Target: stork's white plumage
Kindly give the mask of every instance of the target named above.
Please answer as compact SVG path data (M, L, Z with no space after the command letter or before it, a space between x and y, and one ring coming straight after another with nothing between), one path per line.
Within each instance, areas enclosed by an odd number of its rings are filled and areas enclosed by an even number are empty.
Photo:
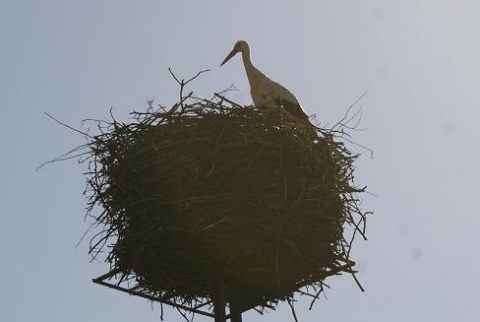
M281 85L271 80L256 68L252 63L250 57L250 48L246 41L240 40L235 45L232 51L227 56L221 64L221 66L238 53L241 52L246 72L251 89L251 96L256 107L260 109L279 108L285 109L289 114L298 119L308 120L308 117L300 104L296 98L291 92Z

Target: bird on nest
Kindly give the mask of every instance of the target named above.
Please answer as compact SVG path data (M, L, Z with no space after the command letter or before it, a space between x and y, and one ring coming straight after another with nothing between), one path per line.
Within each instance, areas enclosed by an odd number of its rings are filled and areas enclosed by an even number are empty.
M228 61L238 53L241 52L244 65L250 86L251 90L251 95L254 103L257 108L266 110L279 108L284 110L295 119L309 122L308 121L308 117L303 108L293 94L286 88L270 79L257 69L252 63L250 57L250 49L248 43L244 39L236 42L233 49L226 57L220 66L224 65Z

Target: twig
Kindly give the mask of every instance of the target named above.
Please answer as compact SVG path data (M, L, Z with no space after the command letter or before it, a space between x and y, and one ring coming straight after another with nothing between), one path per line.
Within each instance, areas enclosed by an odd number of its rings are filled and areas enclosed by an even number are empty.
M185 86L186 85L200 76L201 74L211 71L210 69L206 69L206 70L199 71L196 75L190 78L190 79L185 82Z
M61 125L62 125L74 131L90 138L92 139L95 138L91 136L87 133L81 131L77 129L76 129L69 125L60 121L51 115L47 112L44 112L45 116L46 115L53 120Z
M324 294L325 298L324 286L328 288L329 288L329 286L321 282L319 287L320 287L316 294L314 295L309 307L309 311L310 310L312 309L314 304L319 298L320 294Z
M36 171L38 171L48 164L56 163L57 162L70 160L79 158L85 155L87 160L90 156L90 155L89 151L87 151L81 152L77 154L72 154L78 151L82 151L88 147L88 144L85 144L78 147L67 152L52 160L47 161L37 166Z
M364 289L359 281L356 276L354 271L350 269L350 273L354 279L356 283L362 292L365 292L365 289Z
M181 112L183 113L185 109L184 103L193 93L194 92L189 93L186 97L183 93L185 86L197 78L202 74L206 72L210 71L210 69L200 71L197 74L186 81L184 79L180 80L179 80L173 72L171 68L169 66L168 70L171 75L174 79L180 86L179 97L179 104L181 107ZM176 103L169 112L172 113L176 112L176 110L178 106Z
M343 125L343 123L346 119L347 118L350 111L369 91L369 89L367 89L358 99L351 104L345 113L344 117L336 124L339 125ZM332 127L335 128L336 126Z
M217 93L215 93L214 96L219 98L229 103L234 106L241 108L245 108L245 106L240 105L232 101L221 95Z
M191 319L188 318L187 314L182 311L184 310L178 307L176 307L177 310L187 322L192 322L193 320L193 315Z
M295 321L296 322L298 322L298 319L292 302L293 300L294 299L287 298L287 302L291 310L291 312Z

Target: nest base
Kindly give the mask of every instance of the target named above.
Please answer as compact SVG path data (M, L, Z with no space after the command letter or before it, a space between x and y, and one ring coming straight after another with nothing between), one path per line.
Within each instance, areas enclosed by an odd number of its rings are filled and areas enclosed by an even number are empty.
M150 291L143 290L140 284L124 280L118 277L122 273L117 270L112 270L112 271L93 279L92 282L105 287L143 298L189 312L209 317L214 318L216 322L221 322L229 319L233 322L242 322L241 314L245 312L260 306L274 309L274 306L270 307L265 303L259 303L255 304L251 307L245 307L241 308L224 301L217 301L217 303L209 298L195 299L195 303L188 303L182 304L175 300L175 295L152 295ZM228 313L226 312L226 308L228 308Z

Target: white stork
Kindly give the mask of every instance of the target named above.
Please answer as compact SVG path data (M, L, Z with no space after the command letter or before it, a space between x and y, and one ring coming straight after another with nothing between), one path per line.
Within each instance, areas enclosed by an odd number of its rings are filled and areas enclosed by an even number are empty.
M291 92L281 85L271 80L256 68L252 63L250 57L250 48L246 41L241 40L236 42L233 50L229 53L220 66L224 64L239 52L241 52L245 68L251 89L251 96L256 107L260 109L281 108L285 109L289 114L297 119L306 120L308 121L308 117L299 102Z

